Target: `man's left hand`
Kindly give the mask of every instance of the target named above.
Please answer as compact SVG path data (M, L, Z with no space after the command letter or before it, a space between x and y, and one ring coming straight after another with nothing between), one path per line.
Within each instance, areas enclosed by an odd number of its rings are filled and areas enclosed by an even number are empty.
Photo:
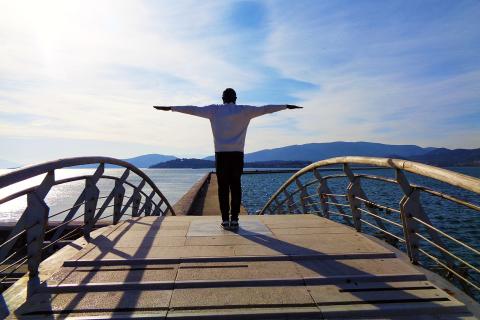
M288 109L300 109L304 107L294 105L290 105L288 104L286 105Z

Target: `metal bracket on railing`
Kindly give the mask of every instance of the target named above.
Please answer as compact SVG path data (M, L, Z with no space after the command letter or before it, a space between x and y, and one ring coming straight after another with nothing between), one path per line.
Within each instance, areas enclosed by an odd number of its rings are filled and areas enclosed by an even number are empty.
M292 212L295 213L300 213L300 211L296 205L292 198L292 195L286 188L283 192L285 193L286 199L287 204L288 208L292 208Z
M123 185L119 185L115 187L114 205L113 218L113 225L117 224L120 220L122 215L122 206L125 193L125 189Z
M145 198L145 202L139 211L139 214L145 213L145 216L150 216L151 214L152 204L152 200L156 192L152 191L149 196Z
M400 211L406 245L407 253L412 263L418 264L419 252L419 239L417 235L419 228L418 223L413 218L415 217L421 219L426 216L421 205L420 198L420 194L419 190L412 188L405 174L400 170L396 168L396 179L404 195L400 201Z
M136 217L140 216L139 212L139 208L141 200L141 191L145 185L145 180L142 180L139 185L135 188L132 195L130 199L124 207L128 207L132 202L132 217Z
M402 221L404 228L404 234L407 245L407 252L412 263L418 264L419 246L419 237L415 235L419 232L419 224L414 218L418 219L431 226L432 224L428 216L425 212L421 203L420 196L420 190L411 186L402 170L396 169L396 178L405 196L400 200L400 208ZM433 232L430 228L426 228L427 233L430 235L432 241L439 246L446 248L440 238L437 233ZM448 264L453 267L454 265L452 258L441 251L441 254Z
M330 218L329 208L329 204L327 202L328 197L324 195L329 194L330 194L330 190L327 183L327 179L326 181L317 170L313 170L314 175L319 182L319 186L317 188L317 192L319 199L323 216L327 218Z
M27 244L27 260L29 275L27 290L27 296L31 296L40 283L38 268L42 260L42 249L44 242L46 229L48 221L49 208L44 199L55 182L55 176L53 170L46 175L46 176L40 185L36 189L35 191L27 195L27 208L24 213L26 217L25 225Z
M84 236L87 241L90 241L90 234L93 228L95 222L94 218L100 193L99 189L93 181L89 178L90 179L86 179L85 194L85 203L84 224L85 224L83 232Z
M276 214L280 214L283 213L279 210L281 210L281 204L279 200L277 199L279 198L275 198L274 201L276 205L276 210ZM273 213L275 213L271 209L271 205L267 208L270 208L270 212Z
M309 196L307 192L306 193L306 189L302 184L299 179L295 179L295 182L297 186L300 191L300 201L302 208L302 213L305 214L307 213L308 209L306 203L307 200Z
M155 216L160 216L161 214L161 207L164 202L163 199L160 199L159 203L156 204L152 215Z
M122 214L122 206L125 193L125 189L123 185L123 183L127 178L130 172L130 170L126 169L119 180L116 181L115 184L114 188L112 192L114 196L114 198L113 222L111 222L115 225L120 221Z
M361 232L361 213L359 209L360 205L361 205L360 201L355 196L361 196L362 192L360 181L354 174L348 164L343 164L343 170L350 182L347 189L347 196L352 214L354 224L355 228L358 232Z

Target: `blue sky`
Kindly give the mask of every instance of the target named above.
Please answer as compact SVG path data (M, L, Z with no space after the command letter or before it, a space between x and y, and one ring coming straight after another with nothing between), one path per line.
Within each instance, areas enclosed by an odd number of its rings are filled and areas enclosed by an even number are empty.
M155 112L151 106L184 104L203 105L220 102L221 91L228 86L237 89L238 103L261 105L269 103L294 103L304 106L304 110L286 111L252 120L246 144L246 152L292 144L335 141L362 141L456 148L479 148L480 141L480 1L227 1L0 1L0 158L24 164L68 156L103 155L123 158L146 153L156 153L195 157L210 155L214 150L208 121L179 114Z

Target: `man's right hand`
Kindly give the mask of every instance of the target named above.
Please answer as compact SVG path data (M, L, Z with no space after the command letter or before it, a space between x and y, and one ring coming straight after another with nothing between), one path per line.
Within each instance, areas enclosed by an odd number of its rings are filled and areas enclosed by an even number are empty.
M166 111L171 111L172 109L171 107L165 106L154 106L154 108L159 110Z
M290 105L288 104L285 106L289 109L299 109L304 107L294 105Z

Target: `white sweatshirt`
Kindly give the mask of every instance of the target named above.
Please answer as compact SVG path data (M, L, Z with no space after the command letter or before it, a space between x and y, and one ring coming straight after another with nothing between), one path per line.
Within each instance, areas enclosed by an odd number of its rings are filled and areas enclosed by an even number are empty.
M231 103L220 105L211 105L203 107L191 106L172 106L172 111L184 113L209 119L210 121L214 138L215 152L221 152L244 151L245 140L248 126L251 119L262 115L279 111L286 109L286 105L268 105L260 107L245 105L238 105Z

